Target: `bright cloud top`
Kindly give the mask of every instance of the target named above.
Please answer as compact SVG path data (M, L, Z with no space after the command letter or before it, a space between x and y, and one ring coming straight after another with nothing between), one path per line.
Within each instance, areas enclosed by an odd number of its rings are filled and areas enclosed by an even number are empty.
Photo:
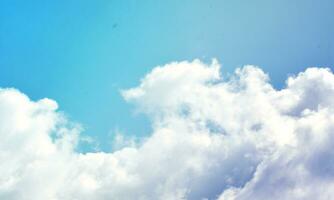
M268 76L259 68L252 66L246 66L235 71L234 75L225 79L221 77L219 64L215 61L208 65L197 60L191 62L176 62L155 68L143 78L139 86L122 92L125 99L135 104L140 112L146 113L152 120L153 133L139 144L123 147L112 153L92 153L82 154L74 151L79 139L80 128L72 124L57 109L57 105L53 100L43 99L35 102L15 89L0 89L0 199L17 200L65 200L140 199L144 200L159 199L163 200L196 199L243 200L255 199L306 200L321 199L325 200L334 198L334 154L331 148L334 144L334 76L329 69L311 68L293 77L288 78L286 88L277 91L270 85ZM127 142L122 139L122 143L129 144L134 142Z

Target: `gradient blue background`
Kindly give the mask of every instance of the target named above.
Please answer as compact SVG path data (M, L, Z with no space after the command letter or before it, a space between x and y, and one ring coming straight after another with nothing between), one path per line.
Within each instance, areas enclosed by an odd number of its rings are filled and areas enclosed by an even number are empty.
M191 0L170 0L166 1L140 0L117 1L113 0L59 0L55 1L35 0L1 0L0 5L0 87L15 87L28 95L35 100L46 97L55 99L71 119L84 125L85 133L97 139L102 150L109 151L111 138L116 129L128 135L142 136L150 133L149 121L141 115L133 115L134 108L123 101L118 90L136 86L141 78L155 66L164 64L172 61L191 60L198 58L208 62L213 58L217 58L223 64L223 72L231 72L237 67L247 64L259 65L269 74L275 87L282 87L287 74L295 73L311 66L319 66L334 67L334 38L334 0L328 0L243 0ZM89 146L82 146L81 151L89 150Z

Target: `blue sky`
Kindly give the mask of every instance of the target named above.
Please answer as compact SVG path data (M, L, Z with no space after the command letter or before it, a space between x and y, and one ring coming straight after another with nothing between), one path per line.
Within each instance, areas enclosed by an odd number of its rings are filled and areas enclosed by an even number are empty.
M73 120L84 124L85 134L95 137L101 144L101 149L109 150L109 133L117 129L129 135L147 135L150 131L148 120L142 115L135 115L133 107L124 101L120 94L120 90L136 86L141 78L154 67L173 61L191 60L198 58L207 62L216 57L222 65L222 72L231 72L237 67L247 64L257 65L270 74L273 85L281 88L288 74L299 72L310 66L319 66L332 67L334 63L334 25L333 14L334 2L330 0L295 0L267 1L263 0L245 1L134 1L93 1L89 0L43 1L5 0L0 2L0 87L16 87L34 100L46 97L54 99L59 103L61 109Z

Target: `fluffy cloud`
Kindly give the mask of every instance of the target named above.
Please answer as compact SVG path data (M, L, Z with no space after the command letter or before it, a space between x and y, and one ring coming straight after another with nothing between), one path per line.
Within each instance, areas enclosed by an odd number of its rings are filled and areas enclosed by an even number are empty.
M214 61L209 65L196 60L192 62L177 62L154 68L150 73L143 78L139 86L122 92L124 99L136 105L138 110L148 115L152 120L153 133L138 144L133 141L126 142L123 136L119 136L122 145L110 153L103 152L82 154L75 151L79 138L80 127L68 121L64 115L57 110L57 103L46 98L35 102L15 89L0 89L0 199L53 200L147 199L175 200L180 199L217 199L221 200L272 199L324 199L334 199L334 154L331 148L334 143L334 76L329 69L311 68L293 77L289 77L285 89L277 90L270 85L268 76L259 68L252 66L246 66L235 71L234 75L225 78L221 76L218 62Z

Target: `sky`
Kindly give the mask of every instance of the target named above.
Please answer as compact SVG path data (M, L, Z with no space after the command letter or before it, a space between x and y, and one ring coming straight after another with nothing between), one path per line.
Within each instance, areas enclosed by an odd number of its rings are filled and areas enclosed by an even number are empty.
M110 151L110 139L116 131L131 135L149 135L150 127L147 117L135 112L132 106L124 101L120 94L120 90L135 86L143 76L153 68L168 62L199 59L209 62L215 57L222 65L222 72L226 73L247 64L257 65L270 74L273 86L282 87L287 76L311 66L319 66L332 67L334 62L333 54L334 50L334 24L332 11L334 4L332 0L325 0L241 1L197 1L166 1L162 2L148 1L83 0L79 2L71 0L61 1L40 1L6 0L0 2L0 86L17 88L35 100L45 97L58 100L61 109L73 120L82 123L86 134L96 139L103 150Z
M13 200L109 200L247 200L251 199L264 200L334 200L334 154L332 150L334 143L334 12L334 2L330 0L282 0L278 1L258 0L247 1L233 0L136 1L96 0L70 0L47 1L2 0L0 7L0 199Z

